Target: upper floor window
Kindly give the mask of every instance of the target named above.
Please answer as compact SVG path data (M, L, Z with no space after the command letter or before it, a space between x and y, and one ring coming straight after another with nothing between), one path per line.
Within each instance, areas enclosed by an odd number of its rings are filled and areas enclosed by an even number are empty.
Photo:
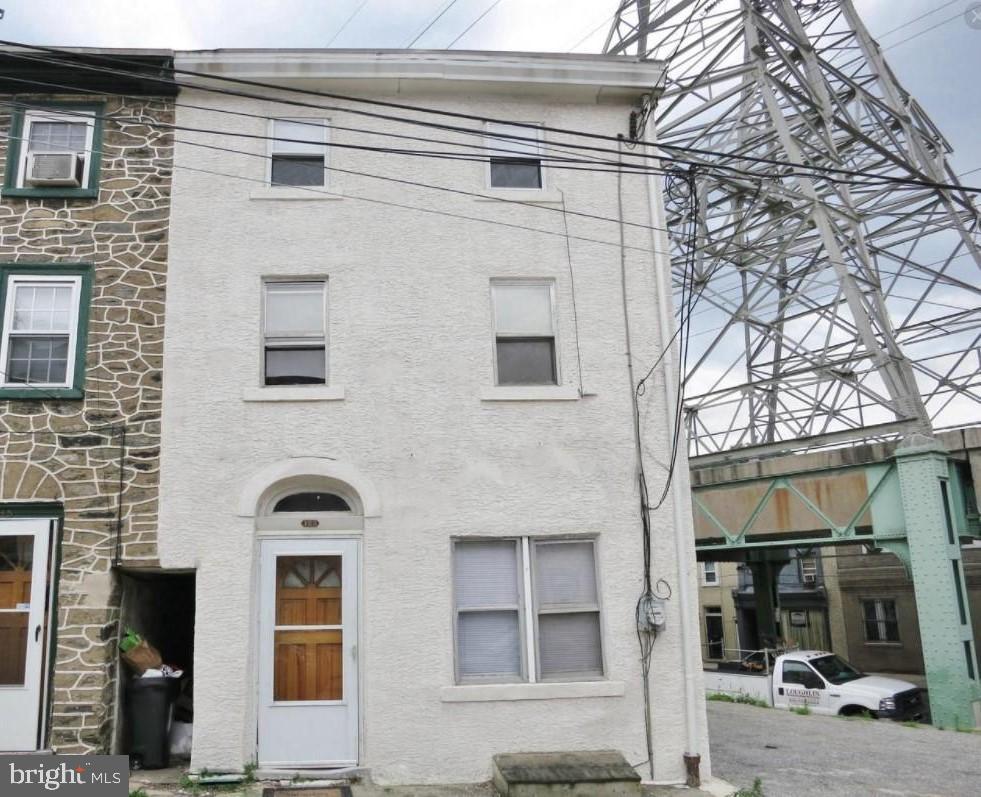
M84 366L84 346L83 293L87 291L87 271L76 269L46 273L36 267L0 266L0 293L2 297L2 332L0 336L0 397L44 398L49 397L80 397Z
M101 124L98 116L101 106L63 104L27 109L17 109L13 117L4 189L4 195L64 196L69 197L96 196Z
M458 682L572 680L604 676L599 596L594 539L568 540L522 538L493 540L456 540L453 555L457 676Z
M492 301L493 305L496 385L558 385L558 367L556 351L556 335L554 282L550 280L494 280L492 284Z
M308 281L269 281L264 284L264 385L325 385L327 369L326 330L326 280L312 280Z
M270 149L270 185L275 186L325 186L327 174L326 168L327 152L327 121L322 119L272 120L272 139Z
M896 642L900 641L895 601L891 599L873 599L862 601L865 631L865 638L867 642Z
M486 129L488 134L487 143L489 154L489 186L494 188L543 189L542 156L542 132L539 126L525 126L487 122Z
M716 562L712 561L701 562L702 572L702 580L704 585L717 585L719 582L718 566Z

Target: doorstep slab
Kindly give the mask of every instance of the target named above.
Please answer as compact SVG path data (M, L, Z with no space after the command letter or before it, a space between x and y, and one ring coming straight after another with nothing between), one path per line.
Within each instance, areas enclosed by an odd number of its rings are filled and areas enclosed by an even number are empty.
M543 797L554 794L600 797L634 797L641 794L641 778L618 751L588 751L580 752L514 753L496 755L493 759L493 782L499 793L508 797Z

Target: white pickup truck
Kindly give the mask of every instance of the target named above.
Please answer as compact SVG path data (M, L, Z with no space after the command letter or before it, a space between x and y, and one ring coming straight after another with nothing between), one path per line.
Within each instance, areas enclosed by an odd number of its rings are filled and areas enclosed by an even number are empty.
M769 652L761 652L735 663L719 665L717 670L705 670L706 693L720 693L735 697L744 696L756 699L778 708L800 708L806 706L815 713L846 716L865 713L877 718L927 721L929 710L924 690L908 681L862 674L837 655L824 651L796 651L775 655Z

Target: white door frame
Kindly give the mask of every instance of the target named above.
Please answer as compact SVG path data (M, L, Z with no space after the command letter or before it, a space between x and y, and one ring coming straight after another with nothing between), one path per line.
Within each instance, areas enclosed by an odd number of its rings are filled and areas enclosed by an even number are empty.
M363 581L364 574L362 532L361 528L329 531L321 534L296 533L294 524L288 523L293 528L285 529L275 528L275 523L268 524L273 528L264 528L265 524L257 523L255 580L254 645L253 649L256 677L253 697L255 702L255 760L265 767L299 771L305 768L327 768L357 766L361 760L364 740L362 708L364 704L363 631L364 626ZM263 544L271 542L295 543L299 550L306 544L322 545L328 549L334 543L352 543L355 547L357 563L354 574L356 578L354 589L356 597L355 617L356 627L353 662L349 653L345 653L345 667L352 667L356 677L356 687L353 691L353 717L348 726L355 736L354 759L328 760L315 762L262 761L259 756L259 744L262 720L263 698L263 656L269 653L265 645L267 638L263 628L264 591ZM346 574L341 577L346 580Z
M0 536L17 536L30 535L34 537L31 591L25 669L25 684L21 686L0 686L0 698L7 695L17 700L18 693L22 693L16 710L21 718L28 723L32 706L35 713L34 726L24 733L23 740L12 747L0 742L0 750L15 752L28 752L43 749L47 736L49 691L54 652L52 646L57 620L57 548L59 521L56 517L16 515L16 507L9 507L13 515L0 518Z

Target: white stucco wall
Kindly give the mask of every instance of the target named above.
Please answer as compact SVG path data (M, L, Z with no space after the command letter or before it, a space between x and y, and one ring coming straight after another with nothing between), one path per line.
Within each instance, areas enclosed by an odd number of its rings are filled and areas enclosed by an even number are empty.
M641 585L641 541L618 247L571 241L585 399L549 402L487 402L480 393L493 384L489 280L493 277L553 277L557 286L562 383L579 386L569 270L564 238L375 205L352 198L369 197L562 232L562 215L334 173L330 188L346 198L326 201L274 201L249 198L259 184L178 168L175 174L165 367L160 555L164 567L197 568L194 767L233 768L254 757L256 730L255 521L238 510L260 470L291 458L316 457L354 470L375 490L379 512L365 521L363 536L362 707L361 763L381 782L467 782L487 779L494 752L617 748L633 763L647 759L634 607ZM597 534L608 680L624 684L621 696L482 702L443 702L440 690L454 684L450 542L453 535ZM243 401L243 390L259 386L261 280L264 276L311 274L329 278L329 383L345 388L343 401L267 403ZM412 103L611 134L626 131L629 106L551 100L548 89L518 97L484 92L473 83L457 92L417 93ZM657 780L683 780L683 684L677 599L668 602L668 628L656 642L652 676ZM330 157L334 166L483 192L485 164L411 158L334 149ZM636 366L643 374L659 352L653 268L668 268L663 257L628 250L628 296ZM616 175L550 171L548 189L563 191L569 209L615 217L617 209ZM657 383L644 396L644 430L653 492L661 485L670 429ZM263 180L264 160L177 143L177 164ZM317 116L315 111L185 90L182 103L290 117ZM668 505L654 516L654 574L676 587L677 567ZM180 107L178 125L267 134L264 121ZM646 179L624 178L626 219L648 224ZM265 141L182 133L178 138L266 154ZM419 129L331 111L332 124L419 134ZM617 225L569 217L572 234L617 242ZM651 250L649 231L627 228L627 244ZM699 747L707 771L704 712L698 688ZM699 664L697 622L692 608L694 661ZM333 142L366 140L334 129ZM694 554L683 550L694 579Z

